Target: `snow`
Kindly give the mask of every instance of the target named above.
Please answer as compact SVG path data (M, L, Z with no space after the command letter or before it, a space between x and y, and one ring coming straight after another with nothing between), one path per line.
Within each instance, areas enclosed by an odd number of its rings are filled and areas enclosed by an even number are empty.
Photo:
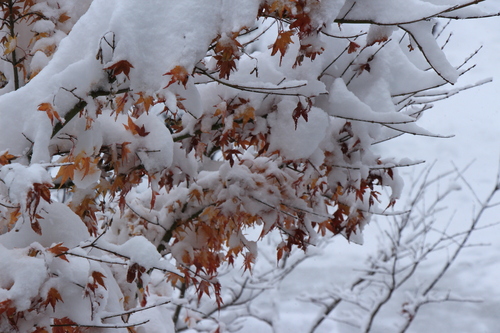
M51 184L50 161L55 154L96 157L104 145L115 158L121 152L121 160L116 162L115 174L141 167L147 172L153 189L157 189L156 177L171 171L174 186L160 190L156 204L144 180L125 197L129 208L123 215L114 204L99 213L103 227L109 226L106 237L92 238L83 222L65 203L40 201L36 212L42 235L37 234L29 225L34 216L22 216L12 230L0 235L0 300L13 299L19 311L29 308L34 297L54 287L60 290L65 305L57 304L58 312L82 323L99 322L103 313L118 313L145 300L148 306L172 297L172 291L163 284L165 272L174 271L172 257L179 263L207 245L209 232L197 232L198 225L186 223L179 237L160 254L157 247L166 229L204 214L215 204L193 195L194 189L218 204L211 227L228 232L219 220L240 212L264 216L260 227L266 231L275 224L283 210L302 212L301 228L311 233L308 242L321 244L311 224L322 221L329 212L320 193L305 199L310 180L325 182L325 186L360 186L360 182L371 174L393 190L384 200L405 199L403 182L420 169L411 167L404 177L383 175L383 167L424 159L452 159L459 169L474 155L479 161L465 186L459 176L451 181L451 189L477 188L481 197L492 181L498 156L498 112L495 108L498 85L465 91L474 100L443 104L423 116L423 126L414 124L420 107L393 106L403 93L426 99L417 92L457 81L459 73L453 65L461 63L455 56L464 44L453 44L449 62L434 38L434 22L411 22L451 8L449 1L347 0L338 17L345 21L375 20L381 24L396 23L413 37L412 45L418 45L422 53L406 51L407 36L393 28L372 27L367 37L369 45L381 38L401 38L401 43L374 44L330 67L329 62L342 48L335 46L313 62L292 70L300 44L296 37L280 67L277 57L270 59L266 40L250 55L242 56L239 73L234 73L230 82L246 87L244 91L215 84L199 85L203 79L190 77L186 85L177 83L167 88L171 75L163 75L179 64L191 73L195 65L214 69L215 63L200 64L214 38L252 26L261 2L256 0L216 0L198 1L150 0L139 5L133 0L94 0L50 61L40 50L32 61L33 68L46 67L23 88L0 96L2 119L0 123L0 151L22 156L21 161L0 168L0 192L14 206L1 206L3 214L20 206L24 212L33 183ZM317 306L295 297L302 292L337 296L339 287L354 278L375 253L391 254L392 242L376 253L376 225L384 235L384 217L377 216L362 234L355 234L349 241L366 242L362 248L336 237L323 251L309 251L305 255L319 254L288 276L253 313L266 317L278 332L308 330L308 321L318 316ZM131 119L127 113L111 109L109 95L95 101L91 95L99 89L113 94L119 89L127 91L127 109L141 92L159 99L165 98L170 111L177 110L186 127L182 135L210 134L215 110L229 111L228 98L243 101L247 98L256 118L238 128L254 125L253 132L269 136L269 152L258 156L253 148L236 157L233 166L223 159L206 162L183 150L164 124L161 104ZM500 248L494 232L478 230L473 241L492 241L492 250L470 249L438 287L440 291L452 287L485 299L485 303L467 303L466 307L425 306L411 330L495 331L499 323L494 312L483 311L483 307L496 309L499 266L495 254ZM78 188L71 195L71 204L77 207L110 171L103 169L77 170L72 180ZM173 330L173 322L161 320L172 315L170 310L160 307L134 313L130 322L150 321L136 331L165 333ZM407 283L408 310L425 299L410 293L421 288L447 254L443 253L423 263L422 274ZM87 111L77 115L52 139L53 125L45 112L36 111L41 103L51 103L62 118L83 101L87 104ZM252 254L257 253L254 230L246 226L231 233L218 258L223 258L225 247L243 247ZM470 195L460 192L445 203L459 211L450 229L459 231L471 214ZM398 320L404 295L399 295L382 311L373 331L389 331ZM400 138L375 146L387 136L407 133L433 137L432 132L458 135L447 144L437 143L437 138ZM144 286L123 280L135 263L156 275L144 274ZM350 217L355 217L356 209L367 211L367 202L356 204L355 193L333 192L352 208ZM374 301L378 294L357 294L353 288L342 290L348 301ZM237 129L236 120L244 110L238 109L224 119L223 134ZM317 101L302 118L292 119L298 103L307 104L306 95ZM123 60L133 65L112 81L108 76L110 68ZM366 325L351 305L335 316ZM67 261L45 249L65 241L62 245L71 248ZM322 329L341 333L353 330L341 322L327 323ZM241 331L260 331L265 322L242 321ZM500 42L485 27L479 35L496 47ZM319 180L316 164L337 169ZM402 264L423 249L398 245L409 254ZM293 219L283 222L280 244L284 246L288 222L295 228ZM383 202L369 211L384 216L387 202ZM499 77L495 65L478 72ZM391 268L388 262L379 262L375 272L383 272ZM36 31L51 29L51 21L37 24ZM300 173L284 166L288 160L295 162ZM386 151L398 157L386 159L376 153ZM315 13L317 22L334 13ZM328 45L321 35L313 46ZM329 1L329 8L337 10L340 2ZM261 76L251 74L258 62ZM377 276L364 279L381 282L385 278ZM468 39L473 41L477 33L470 29ZM459 15L472 15L474 11L461 10ZM66 32L59 31L53 39L61 39ZM277 269L273 258L269 276ZM340 151L339 144L344 142L347 153ZM482 63L495 64L494 56ZM486 53L497 56L498 47ZM271 90L283 93L270 97ZM495 221L494 213L484 219ZM318 210L309 213L309 204ZM130 189L117 185L123 193ZM131 123L142 131L131 130ZM407 6L418 8L408 13ZM482 91L487 97L476 97Z
M457 16L461 14L484 14L484 12L474 9L465 9L461 11L451 11L454 7L471 2L466 0L456 2L433 0L428 1L416 0L347 0L336 18L354 22L366 22L368 21L384 25L395 25L409 23L426 18L432 17L436 14L450 12L449 14ZM413 8L409 12L408 8Z
M31 298L35 298L38 294L42 284L46 279L46 270L44 261L40 259L25 256L23 249L14 251L9 251L0 241L0 299L9 299L13 300L16 307L21 311L30 308Z
M294 110L297 106L297 99L285 99L278 104L278 110L268 115L268 121L271 128L270 147L270 151L279 150L284 157L288 159L306 159L311 156L325 137L329 120L326 113L321 109L314 107L308 112L308 119L307 123L301 116L298 120L296 128L292 115Z
M499 146L498 125L500 121L500 112L497 106L496 97L500 92L500 72L495 64L500 50L499 36L495 29L499 27L498 18L484 20L461 22L452 22L450 30L455 33L445 51L451 63L458 64L480 45L484 47L473 62L479 64L474 70L459 79L457 83L459 87L482 81L493 75L493 82L461 93L449 99L438 103L419 120L418 125L427 131L453 137L443 139L409 136L404 136L383 144L383 149L389 149L399 157L408 157L414 160L427 160L426 165L435 164L433 173L438 174L456 167L460 169L472 162L464 176L482 200L494 184L498 166ZM466 249L439 286L441 290L452 290L464 296L483 299L478 303L449 302L427 305L422 308L408 332L496 332L498 328L498 312L500 294L497 282L500 278L500 266L497 258L500 245L498 239L499 225L488 229L477 231L473 241L492 245ZM384 226L385 218L377 217L375 222L368 225L364 231L365 244L361 247L347 243L339 239L326 249L324 255L310 260L308 264L300 268L281 286L278 303L287 308L277 324L280 332L293 331L316 314L319 307L310 307L287 296L303 290L304 285L323 294L331 286L342 286L350 277L355 276L367 254L373 253L376 242L374 235L379 225ZM462 191L445 204L450 215L456 210L452 224L457 229L467 226L472 212L478 207L471 195L464 185ZM395 331L390 321L398 318L401 308L395 307L381 313L387 325L373 327L373 332ZM319 332L352 333L357 329L338 321L329 320ZM448 256L444 251L440 257L426 263L424 270L419 278L420 282L424 282L431 277L440 260ZM498 222L498 207L485 216L482 225ZM422 166L408 168L403 174L407 185L412 175L418 174ZM329 280L322 284L311 285L311 276L318 277L328 276ZM405 77L406 66L397 67L401 74L389 76L398 79ZM374 61L392 61L397 59L377 57ZM420 84L426 80L414 79L411 84ZM255 324L241 331L250 333ZM398 202L405 202L406 194ZM443 223L448 222L448 217L443 217Z
M393 112L376 112L371 109L370 106L362 102L352 91L348 90L343 80L339 78L334 81L329 96L329 108L327 111L330 115L350 120L357 120L374 123L393 124L401 124L413 122L416 120L415 119L404 114ZM382 92L387 94L387 91Z
M32 242L37 242L46 247L49 247L54 244L64 241L64 246L73 247L88 239L89 235L87 229L78 216L65 204L54 202L47 204L42 201L40 204L43 208L40 212L41 218L39 221L42 231L42 235L39 235L33 231L28 218L20 219L15 229L0 235L0 243L5 247L10 249L28 247Z
M400 25L400 27L409 33L423 53L429 63L443 79L452 84L456 83L458 76L458 71L449 63L440 47L437 43L432 33L434 23L431 21L425 21L421 22Z

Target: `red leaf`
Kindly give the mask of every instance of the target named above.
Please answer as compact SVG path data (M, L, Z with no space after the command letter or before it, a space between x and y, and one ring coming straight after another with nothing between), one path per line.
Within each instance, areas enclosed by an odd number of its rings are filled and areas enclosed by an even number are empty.
M299 30L299 35L300 37L304 37L311 34L313 30L313 28L311 24L311 19L308 13L303 13L296 14L295 17L295 21L289 26L291 29L296 28L300 29Z
M357 51L357 50L360 46L360 45L356 43L351 41L348 48L348 53L350 54Z
M223 154L226 160L229 160L231 168L234 164L234 157L232 156L236 156L237 158L237 155L242 154L239 150L234 149L231 149L224 151Z
M31 227L33 231L39 235L42 235L42 230L40 225L38 221L35 219L36 220L31 221Z
M126 60L121 60L112 65L103 69L107 70L111 70L112 71L112 75L116 77L118 75L122 73L129 79L131 79L129 77L130 69L135 67Z
M97 271L93 271L91 275L96 283L100 285L105 289L107 289L104 283L103 277L104 279L105 277L102 273Z
M67 317L66 317L58 319L54 317L53 322L52 329L52 333L78 333L83 331L77 326L79 325Z
M13 308L12 303L13 303L11 299L7 299L7 300L0 302L0 315L1 315L8 310Z

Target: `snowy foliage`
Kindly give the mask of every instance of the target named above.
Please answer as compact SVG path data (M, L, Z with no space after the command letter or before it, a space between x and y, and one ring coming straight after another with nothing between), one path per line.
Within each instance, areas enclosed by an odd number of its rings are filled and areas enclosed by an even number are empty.
M474 1L461 1L459 5L441 1L408 1L280 0L195 1L154 0L139 2L130 0L10 0L1 2L3 39L0 111L0 330L4 332L80 332L87 328L109 327L121 332L174 332L185 291L191 287L199 299L210 295L219 308L224 303L217 274L228 265L240 265L251 272L258 253L258 243L273 231L281 235L274 256L283 261L294 247L305 249L339 233L354 242L362 242L362 229L373 213L382 213L400 197L403 183L396 169L418 163L407 160L398 161L384 152L383 142L401 134L434 135L415 124L420 115L443 96L442 86L455 83L468 68L465 64L450 64L434 37L441 28L439 18L466 18L490 15ZM258 229L259 237L248 237L250 230ZM196 322L196 315L188 315L185 322ZM381 188L391 189L384 199Z

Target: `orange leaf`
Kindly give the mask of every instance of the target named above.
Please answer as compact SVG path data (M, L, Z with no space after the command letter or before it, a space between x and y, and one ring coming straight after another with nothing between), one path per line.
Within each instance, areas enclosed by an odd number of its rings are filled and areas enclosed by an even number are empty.
M58 300L64 303L62 298L58 290L54 288L51 288L48 293L47 296L46 300L42 303L46 307L50 304L52 307L55 312L55 306Z
M130 148L128 148L128 145L132 143L130 142L123 142L121 146L121 159L123 162L127 161L128 156L131 152Z
M290 30L291 31L282 31L278 33L278 36L274 44L273 43L272 51L271 55L275 55L279 50L280 54L280 66L283 57L285 54L288 48L289 44L293 42L291 38L294 34L294 31Z
M140 92L139 95L139 99L137 100L137 104L141 104L142 103L146 112L149 111L150 107L154 104L154 100L152 96L146 95L144 93Z
M130 69L135 67L126 60L120 60L114 64L103 69L107 70L111 70L113 75L116 77L118 75L122 73L129 79L131 79L129 77Z
M56 178L62 177L61 178L60 187L64 184L65 184L68 179L73 179L74 177L75 165L73 164L68 164L70 165L65 165L61 166L56 176Z
M171 75L172 77L170 81L166 87L165 88L169 87L172 83L178 82L182 83L185 88L189 77L189 75L186 69L182 66L177 65L179 66L174 67L171 71L164 74L165 75Z
M15 156L13 155L8 153L8 151L7 151L2 155L0 157L0 165L3 165L10 164L12 160L14 160L19 156Z
M20 208L17 208L11 212L10 213L9 221L8 223L10 229L17 221L22 214L20 211Z
M83 174L82 179L89 174L94 174L94 173L99 171L97 164L99 159L97 158L93 158L89 156L86 155L84 151L82 151L75 157L74 164L76 170L83 171Z
M72 18L65 13L62 13L59 17L58 21L62 23L63 23L69 19Z
M62 253L66 253L69 249L69 248L61 245L64 243L59 243L48 249L47 250L52 253L57 257L68 262L70 262L69 261L65 255Z
M150 132L146 132L145 127L144 125L140 126L136 125L131 118L132 117L128 117L128 125L123 124L124 127L135 135L139 135L139 136L143 137L147 136Z
M7 35L7 40L4 44L4 51L3 55L7 55L11 53L16 49L17 45L17 38L9 35Z
M250 120L253 121L255 120L255 109L251 106L247 106L244 110L243 112L238 115L238 119L242 119L243 123L243 125L247 124Z
M122 113L124 113L125 106L127 105L128 99L128 94L123 94L125 95L116 97L116 107L115 111L117 114Z
M38 111L41 111L46 112L50 120L52 125L54 125L54 119L56 119L61 123L63 123L63 121L57 112L57 111L54 110L53 106L49 103L40 103L42 104L38 105Z

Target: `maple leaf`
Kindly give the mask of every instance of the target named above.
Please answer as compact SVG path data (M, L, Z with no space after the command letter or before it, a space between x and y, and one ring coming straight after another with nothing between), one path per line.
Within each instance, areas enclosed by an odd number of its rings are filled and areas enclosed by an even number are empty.
M68 13L63 13L59 16L58 21L61 23L63 23L70 19L71 17L66 14Z
M81 151L74 159L74 164L69 166L73 166L73 174L75 170L82 171L83 171L83 174L81 178L82 179L88 175L89 174L93 174L99 171L99 168L97 167L98 161L99 163L99 158L95 157L87 156L85 152L86 151ZM69 174L72 170L66 170Z
M6 40L7 41L3 42L4 46L4 51L3 55L7 55L11 53L16 49L17 45L17 38L14 36L13 38L11 35L7 35Z
M269 13L275 13L279 16L278 17L282 18L285 12L291 12L291 9L286 5L284 1L280 0L275 0L270 6L268 9Z
M35 0L25 0L24 3L23 9L23 13L26 13L28 9L32 9L30 8L35 4Z
M10 164L12 160L14 160L19 157L8 153L8 151L7 151L2 155L0 155L0 165L3 165Z
M167 281L168 281L174 286L175 286L179 283L184 283L184 278L180 275L176 273L172 272L168 272L167 275Z
M139 92L138 95L139 95L139 99L138 99L136 104L140 104L142 103L146 112L148 112L151 106L154 105L154 101L153 97L142 92Z
M61 187L65 184L68 179L73 179L74 177L74 172L76 167L73 163L71 164L66 164L61 166L56 176L56 178L62 177L61 178L60 187Z
M64 122L59 115L57 111L54 110L53 106L49 103L42 103L38 105L38 111L41 111L46 112L50 120L52 125L54 125L54 119L57 119L60 123L64 123Z
M123 94L125 95L116 97L116 107L113 111L117 113L115 114L124 113L125 107L127 104L128 98L128 94Z
M120 60L114 64L103 69L107 70L111 70L112 71L112 75L116 77L118 75L122 73L129 79L130 79L129 75L131 68L135 67L126 60Z
M249 270L251 273L252 269L252 265L255 261L255 256L251 253L249 252L244 255L244 264L243 262L244 271L245 271Z
M191 190L188 197L189 197L191 201L194 197L198 202L199 203L201 203L202 199L202 194L199 189L194 188L196 189Z
M62 317L64 318L54 318L53 321L52 329L52 333L78 333L83 332L78 326L78 324L67 317Z
M277 261L279 262L283 256L284 254L288 254L290 251L290 250L287 245L283 242L278 246L277 251Z
M53 187L52 186L51 184L47 183L34 183L33 186L33 191L40 197L49 203L51 203L51 199L50 196L51 196L49 188Z
M45 308L50 304L55 312L55 306L58 301L64 302L58 290L52 287L49 291L48 291L46 300L41 304L45 305Z
M91 275L95 282L96 283L100 285L105 289L107 289L104 283L103 277L104 279L105 277L105 275L100 272L96 271L93 271Z
M33 230L37 233L41 235L41 227L36 219L43 218L36 213L38 207L41 199L43 199L49 203L51 203L50 192L49 188L53 185L46 183L34 183L32 189L27 193L27 197L26 202L31 220L31 226Z
M128 125L123 124L124 127L135 135L139 135L139 136L143 137L147 136L150 132L146 132L145 127L144 125L140 126L140 127L134 123L130 116L128 118Z
M31 221L31 227L33 231L39 235L42 235L42 230L40 225L37 219L35 219Z
M1 315L5 312L12 308L13 308L13 301L11 299L7 299L7 300L0 302L0 315Z
M66 253L69 249L69 248L62 245L63 244L62 242L57 244L52 247L46 250L52 253L57 257L68 262L70 262L69 261L64 253Z
M216 55L213 58L217 60L216 69L219 70L219 78L229 79L230 74L232 70L236 69L236 60L239 59L239 51L238 51L241 46L241 44L236 40L237 34L233 34L232 38L222 38L218 41L216 45L215 50Z
M271 55L275 55L279 50L280 53L280 64L281 66L282 59L286 52L290 43L294 43L293 42L291 38L294 34L294 31L290 30L291 31L280 31L276 40L274 44L273 43L272 51Z
M182 66L177 65L179 66L174 67L171 71L164 74L164 75L168 75L172 76L172 77L168 84L165 88L169 87L172 83L178 82L182 83L185 88L189 77L189 75L186 69Z
M302 103L302 102L299 101L296 107L293 112L292 117L294 121L295 125L295 129L297 129L298 121L298 120L301 116L307 123L308 119L308 113L310 110L310 106L308 107L304 107Z
M143 273L147 270L146 269L138 264L134 262L129 268L127 272L127 282L132 283L137 277L137 285L141 288L143 283L141 278Z
M254 121L255 119L255 110L253 107L249 106L247 106L244 110L244 111L239 114L237 118L237 119L241 119L243 122L243 126L249 122L250 121Z
M199 303L203 295L204 294L205 294L210 297L210 293L209 289L210 285L208 281L202 280L197 287L198 299L198 303Z
M360 45L352 41L350 41L348 49L348 54L350 54L356 52L357 50L360 46Z
M236 156L242 154L239 150L235 149L231 149L224 151L223 154L226 160L229 160L231 168L234 164L234 157L232 156Z
M127 147L132 143L130 142L123 142L121 145L121 158L122 162L126 162L128 158L128 156L131 152L130 148Z
M364 71L370 72L371 70L370 64L368 63L364 63L366 64L362 64L358 66L357 72L357 76L361 75L363 72Z
M10 212L9 217L9 221L8 223L9 229L13 227L19 218L22 214L20 211L20 209L19 207L14 210Z
M301 38L306 37L306 36L311 34L313 30L313 28L311 24L311 19L308 13L300 13L294 16L295 19L294 22L289 25L290 29L297 28L299 29L299 35Z

